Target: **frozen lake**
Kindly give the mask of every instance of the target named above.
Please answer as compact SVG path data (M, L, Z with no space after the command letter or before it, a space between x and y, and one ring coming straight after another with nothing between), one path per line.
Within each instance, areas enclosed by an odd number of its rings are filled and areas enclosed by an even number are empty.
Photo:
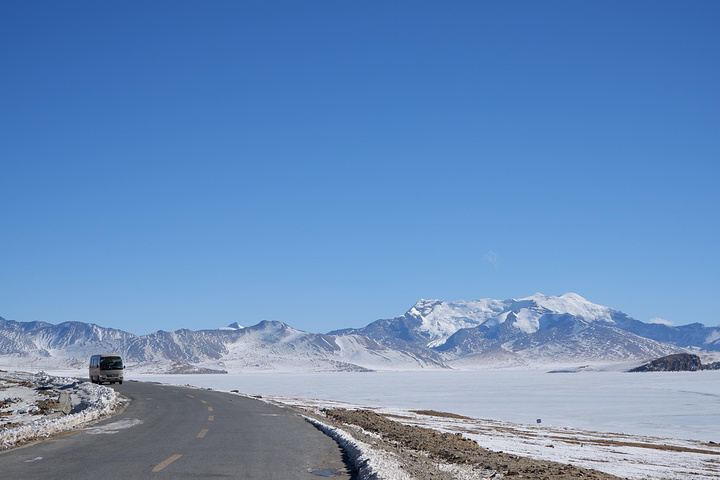
M720 442L720 371L668 373L635 373L587 371L576 373L548 373L544 371L514 370L492 370L488 371L437 371L346 373L286 373L205 375L129 375L128 379L204 387L227 391L234 390L253 395L271 395L341 401L363 405L447 411L472 417L534 424L538 418L546 425L610 432Z

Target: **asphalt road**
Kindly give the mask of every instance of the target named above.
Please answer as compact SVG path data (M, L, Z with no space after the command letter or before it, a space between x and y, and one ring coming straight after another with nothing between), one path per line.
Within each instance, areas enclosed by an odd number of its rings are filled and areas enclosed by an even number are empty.
M104 480L229 478L253 480L318 480L324 478L347 480L351 478L343 462L342 452L337 443L290 410L277 407L255 400L227 393L138 382L127 382L113 387L132 401L122 414L87 427L83 430L5 452L0 455L0 479Z

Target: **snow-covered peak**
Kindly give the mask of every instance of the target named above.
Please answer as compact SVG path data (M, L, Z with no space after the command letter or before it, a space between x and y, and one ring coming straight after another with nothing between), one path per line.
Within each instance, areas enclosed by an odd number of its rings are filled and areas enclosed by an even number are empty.
M420 321L419 331L427 337L429 347L444 343L449 337L460 329L474 327L479 325L488 319L503 311L502 301L489 299L470 301L443 302L439 300L421 300L406 314Z
M407 312L411 315L416 316L423 316L431 314L435 308L437 306L443 303L443 302L437 299L430 300L426 299L421 299Z
M241 326L238 322L234 322L225 327L221 327L220 330L241 330L246 327Z
M518 300L518 302L526 302L531 301L538 307L543 308L553 313L562 314L569 314L583 319L587 321L598 321L606 323L614 323L611 316L613 310L611 308L595 304L575 293L570 292L559 296L549 296L539 293Z
M537 293L528 297L506 300L484 299L480 300L445 302L438 300L420 299L406 314L420 322L416 329L426 338L430 347L441 345L452 335L460 329L476 327L482 325L489 328L496 327L510 320L509 324L525 333L531 333L540 329L540 318L546 314L568 314L588 322L599 322L613 324L612 309L592 303L576 293L568 293L558 296L551 296Z

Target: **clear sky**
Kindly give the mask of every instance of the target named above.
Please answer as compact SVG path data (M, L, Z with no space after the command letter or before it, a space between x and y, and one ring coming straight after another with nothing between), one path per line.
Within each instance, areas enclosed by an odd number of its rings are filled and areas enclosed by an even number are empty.
M464 300L573 292L643 320L720 325L720 1L352 1L73 2L4 0L0 7L0 317L22 321L84 321L141 334L159 330L215 328L234 322L250 326L264 319L282 321L302 330L323 332L401 315L419 299Z

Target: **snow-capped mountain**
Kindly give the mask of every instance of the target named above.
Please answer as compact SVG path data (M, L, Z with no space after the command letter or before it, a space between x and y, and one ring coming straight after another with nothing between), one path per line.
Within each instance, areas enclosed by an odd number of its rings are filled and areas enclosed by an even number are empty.
M533 295L522 299L444 302L437 300L420 300L405 314L391 319L377 320L362 328L339 330L325 334L303 332L283 323L264 321L247 328L235 323L219 329L192 331L184 329L171 332L160 331L141 336L92 324L68 322L57 325L41 322L25 323L0 319L0 366L55 369L61 367L84 368L90 355L110 351L121 353L129 364L139 371L158 372L207 372L263 370L286 371L349 371L460 367L471 368L484 364L501 365L587 361L644 361L690 349L720 352L720 327L706 327L698 323L679 327L640 322L619 311L592 303L573 292L559 296Z
M581 360L633 360L662 356L683 351L683 347L694 347L710 350L717 350L720 327L705 327L699 324L683 327L673 327L643 323L611 308L591 303L579 295L570 293L559 296L547 296L539 293L526 298L505 300L486 299L471 301L445 302L437 300L421 300L402 316L391 319L378 320L363 328L341 330L330 333L340 335L366 335L382 343L396 347L423 346L441 353L447 362L462 364L496 362L515 364L539 360L546 361Z
M139 371L159 373L174 372L186 373L260 370L283 371L355 371L430 368L443 368L444 364L437 353L421 349L395 349L385 346L370 338L352 335L339 337L296 330L281 322L264 321L254 326L243 328L236 324L221 329L194 331L183 329L171 332L160 331L138 337L129 333L78 322L68 322L57 325L39 322L23 323L0 318L0 365L9 367L60 368L84 368L90 355L100 352L116 352L122 354L129 366Z
M4 319L0 316L0 356L10 358L16 358L21 362L25 359L30 359L35 363L40 364L47 363L52 366L60 358L64 365L74 365L77 358L83 358L82 365L86 363L85 359L91 352L112 350L118 345L131 340L136 336L123 331L80 322L68 322L57 325L41 322L18 322Z

